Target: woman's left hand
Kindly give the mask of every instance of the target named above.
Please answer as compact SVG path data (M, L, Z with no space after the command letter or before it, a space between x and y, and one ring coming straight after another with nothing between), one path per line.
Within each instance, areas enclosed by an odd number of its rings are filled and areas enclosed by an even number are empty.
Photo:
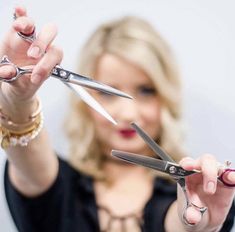
M180 165L187 170L192 170L194 169L202 171L200 173L189 176L185 179L186 183L187 194L190 202L197 206L201 207L206 206L207 210L203 216L196 208L190 207L186 210L185 215L187 222L197 225L197 224L201 224L204 229L203 231L213 231L213 228L219 228L223 224L230 209L234 198L235 191L235 187L229 187L225 186L222 182L218 181L218 176L221 172L220 173L218 162L215 157L209 154L206 154L197 159L193 159L189 157L184 158L180 161ZM225 183L235 184L235 172L228 172L224 177ZM182 191L178 191L179 199L182 199L183 195L184 195ZM180 208L182 211L183 209L181 206Z

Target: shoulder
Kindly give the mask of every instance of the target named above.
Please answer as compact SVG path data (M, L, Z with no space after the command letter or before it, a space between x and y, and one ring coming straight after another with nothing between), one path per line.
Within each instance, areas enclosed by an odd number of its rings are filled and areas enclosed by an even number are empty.
M92 177L89 176L76 169L67 161L61 158L59 158L59 171L58 178L63 180L64 183L71 186L69 187L71 188L75 188L76 186L77 191L79 188L80 193L86 192L93 192L93 181Z

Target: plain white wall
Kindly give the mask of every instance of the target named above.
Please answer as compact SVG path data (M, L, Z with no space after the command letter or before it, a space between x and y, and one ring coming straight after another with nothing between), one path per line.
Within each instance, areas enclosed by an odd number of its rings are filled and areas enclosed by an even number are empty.
M99 24L109 19L128 14L140 16L150 21L159 30L172 46L178 59L181 69L184 85L185 110L184 114L187 134L186 143L188 149L194 157L204 152L214 153L220 161L229 160L235 162L235 144L233 140L235 136L235 108L234 104L235 94L234 88L235 84L235 16L234 12L235 4L233 0L177 0L147 0L143 1L129 0L110 1L106 0L93 1L89 0L71 1L46 0L34 1L26 0L22 1L0 0L0 39L12 21L12 14L14 6L23 3L28 9L29 13L35 20L38 30L45 23L52 21L58 25L59 33L56 43L65 50L62 66L71 70L75 69L75 63L79 50L89 34ZM45 117L45 122L56 150L66 155L67 143L63 133L62 122L66 108L68 90L59 82L50 78L39 93L42 99ZM2 223L0 231L12 232L16 231L9 215L3 190L3 169L6 157L1 149L0 156L1 185L0 190L0 219Z

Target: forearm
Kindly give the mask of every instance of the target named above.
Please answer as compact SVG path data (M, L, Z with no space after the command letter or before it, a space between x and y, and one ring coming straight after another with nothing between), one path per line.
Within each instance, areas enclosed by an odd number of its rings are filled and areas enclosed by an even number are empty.
M9 145L5 150L8 156L9 161L10 165L9 168L9 172L10 178L14 186L21 192L26 195L32 196L39 194L47 189L54 180L56 178L58 162L51 145L46 131L43 127L42 119L39 114L40 114L40 106L35 98L27 101L22 104L18 103L18 104L1 99L2 110L3 110L5 115L7 115L8 119L2 119L1 123L3 127L7 128L11 126L9 123L9 117L14 123L16 129L29 120L29 115L32 115L39 110L38 115L39 120L42 127L42 131L40 128L36 137L30 140L27 146L15 145ZM36 122L32 121L32 125Z
M8 155L9 163L9 176L14 186L21 192L26 195L33 196L37 195L44 191L52 184L56 177L58 172L58 161L48 138L48 135L42 124L40 109L36 96L37 91L48 77L55 65L60 63L63 55L61 50L52 45L52 43L57 33L56 27L51 24L47 25L37 38L31 43L21 38L18 33L22 33L26 35L33 33L35 29L35 25L32 19L28 17L26 10L22 7L16 7L14 13L16 17L10 29L0 44L0 57L7 55L10 60L14 65L4 65L0 67L0 76L7 79L16 77L15 65L25 69L31 69L32 73L21 75L16 79L12 80L8 83L1 81L0 83L1 131L3 131L1 145ZM39 52L33 53L32 48L38 48Z
M169 208L167 214L166 213L165 224L165 228L167 232L183 232L187 231L184 227L178 214L177 201L175 201Z
M28 146L25 147L21 146L9 147L6 151L10 165L9 168L9 173L10 179L13 184L19 191L25 195L30 196L35 196L45 191L54 181L57 175L58 171L58 161L56 156L48 139L47 133L44 128L37 137L33 140L29 142Z

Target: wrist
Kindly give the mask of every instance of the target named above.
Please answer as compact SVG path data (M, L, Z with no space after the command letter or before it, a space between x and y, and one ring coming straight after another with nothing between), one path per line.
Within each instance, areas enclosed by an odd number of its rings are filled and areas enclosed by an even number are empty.
M35 97L31 98L26 101L16 101L8 100L0 101L0 113L1 123L11 125L9 126L16 124L24 124L29 122L35 118L41 110L41 104L39 99Z
M18 145L23 146L27 146L30 141L37 137L41 130L42 130L43 124L43 116L40 110L35 116L36 117L31 117L30 121L26 122L28 123L20 124L0 118L2 119L1 120L0 130L1 136L1 148L6 149L11 146L16 146ZM3 122L1 121L6 121L4 126Z

